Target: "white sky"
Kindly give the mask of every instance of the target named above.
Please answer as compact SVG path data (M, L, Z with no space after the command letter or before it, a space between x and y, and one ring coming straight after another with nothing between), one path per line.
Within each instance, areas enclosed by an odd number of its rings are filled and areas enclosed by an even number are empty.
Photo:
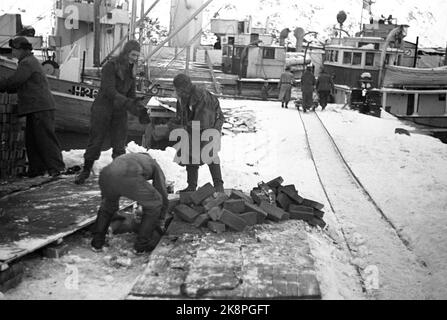
M277 28L302 26L306 29L321 30L335 23L335 17L338 11L345 10L348 14L348 19L359 25L361 13L360 0L278 0L273 7L265 6L259 8L259 0L214 0L209 7L206 16L210 16L225 3L233 4L236 9L220 16L224 18L237 18L241 19L248 15L252 15L254 22L265 23L267 17L276 11L279 11L279 20L285 25ZM443 0L377 0L373 7L373 13L378 16L383 13L386 17L390 14L397 18L399 23L406 23L410 24L409 34L406 40L414 42L419 35L421 45L445 47L447 43L447 18L447 1ZM53 0L0 0L0 13L19 13L22 9L23 22L27 25L32 24L39 34L47 35L51 32L50 17ZM151 15L158 18L167 26L169 25L169 14L170 0L161 0ZM412 8L414 12L421 11L422 13L429 12L433 15L434 19L430 19L430 14L424 14L425 18L416 23L408 21L408 8ZM293 14L290 9L293 4L297 4L303 11L308 13L306 21L297 21L298 14ZM309 9L311 4L322 8L310 18L313 12ZM147 8L153 0L144 0ZM43 15L44 19L36 23L38 17Z

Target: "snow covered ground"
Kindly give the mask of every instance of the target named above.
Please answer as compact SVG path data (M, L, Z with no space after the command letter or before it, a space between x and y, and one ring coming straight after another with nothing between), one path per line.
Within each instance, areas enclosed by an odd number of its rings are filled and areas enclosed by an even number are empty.
M324 112L318 113L338 145L343 155L361 182L393 224L416 256L426 263L430 281L420 284L429 294L421 298L447 298L447 251L446 247L447 241L447 169L445 165L447 158L447 146L437 139L424 135L414 134L410 136L394 134L395 128L413 129L387 114L381 119L363 115L351 110L343 110L337 105L332 105ZM295 184L302 195L326 204L326 220L336 244L323 232L309 229L312 252L316 258L316 265L324 297L328 299L365 299L359 289L358 278L345 246L336 217L330 212L329 205L318 179L306 142L305 134L296 109L281 109L279 103L242 100L221 100L222 108L241 108L250 113L255 121L257 132L225 135L222 142L221 160L225 186L249 191L261 180L266 181L281 175L287 184ZM175 182L175 190L182 189L186 184L185 170L173 162L174 150L170 148L165 151L150 151L151 155L158 160L168 180ZM68 166L82 163L83 150L64 152L64 158ZM111 161L111 151L106 151L95 165L96 172ZM211 177L205 165L199 171L199 185L211 181ZM133 143L128 144L128 152L146 151ZM403 291L412 289L403 287Z

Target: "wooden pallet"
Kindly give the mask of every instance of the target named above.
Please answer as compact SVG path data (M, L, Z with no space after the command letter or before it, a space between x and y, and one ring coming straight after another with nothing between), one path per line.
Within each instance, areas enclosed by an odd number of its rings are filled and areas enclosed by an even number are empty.
M315 275L314 265L303 224L296 221L290 221L282 223L259 225L240 233L228 232L220 234L206 233L186 223L174 220L169 227L168 231L152 254L145 271L137 280L127 298L131 300L152 299L321 299L319 284Z
M0 199L0 264L7 264L77 231L89 225L95 221L98 207L101 200L97 179L89 179L86 184L81 186L73 184L73 177L68 177L47 183L31 189L12 194ZM130 205L130 201L120 203L122 207Z

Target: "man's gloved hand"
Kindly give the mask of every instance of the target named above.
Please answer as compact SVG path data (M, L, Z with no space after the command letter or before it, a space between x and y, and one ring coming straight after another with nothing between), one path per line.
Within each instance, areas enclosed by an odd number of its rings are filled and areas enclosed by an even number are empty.
M137 110L139 122L141 124L148 124L151 122L150 119L148 112L148 110L142 102L141 101L137 103Z

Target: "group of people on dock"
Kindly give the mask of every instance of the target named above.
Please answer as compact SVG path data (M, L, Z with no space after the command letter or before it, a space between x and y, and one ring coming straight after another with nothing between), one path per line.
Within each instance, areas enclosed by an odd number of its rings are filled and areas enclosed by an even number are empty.
M119 56L110 60L102 69L100 90L92 105L90 124L89 140L84 156L84 165L82 171L75 179L75 184L84 184L89 177L95 161L99 159L103 143L108 136L111 140L113 162L100 171L99 180L102 200L93 229L92 250L101 252L106 243L106 235L113 217L118 210L119 198L123 196L135 201L142 206L143 215L134 246L135 254L142 254L153 250L163 230L161 224L168 208L168 196L164 172L158 163L148 153L134 153L126 154L127 122L128 112L138 117L143 125L151 122L142 100L136 96L136 68L140 53L140 44L134 40L130 40L124 46ZM56 136L54 119L55 103L45 74L39 62L32 54L32 46L25 37L18 37L9 41L13 56L19 61L17 70L10 78L0 79L0 92L18 93L19 116L27 116L26 140L27 154L29 165L27 177L35 177L47 173L53 177L59 176L65 168L59 142ZM220 138L224 117L218 99L206 89L195 86L187 75L179 74L172 80L177 96L177 116L168 123L170 130L182 128L192 140L194 122L200 123L200 131L214 130ZM181 165L186 167L187 179L187 188L181 191L193 191L197 190L199 166L208 164L216 193L224 192L220 163L217 153L211 161L204 160L192 161L192 151L189 158ZM200 151L208 144L204 141L199 141Z
M317 91L319 99L319 104L324 111L330 99L330 98L334 93L334 84L332 76L326 72L324 68L321 69L320 74L316 79L313 73L312 67L308 66L304 72L301 78L302 104L303 111L306 112L312 109L314 112L318 105L314 104L314 99L313 97L314 91ZM291 100L292 87L295 83L295 78L289 67L286 67L285 72L281 74L280 80L278 85L279 91L279 98L282 108L288 108L288 105Z

